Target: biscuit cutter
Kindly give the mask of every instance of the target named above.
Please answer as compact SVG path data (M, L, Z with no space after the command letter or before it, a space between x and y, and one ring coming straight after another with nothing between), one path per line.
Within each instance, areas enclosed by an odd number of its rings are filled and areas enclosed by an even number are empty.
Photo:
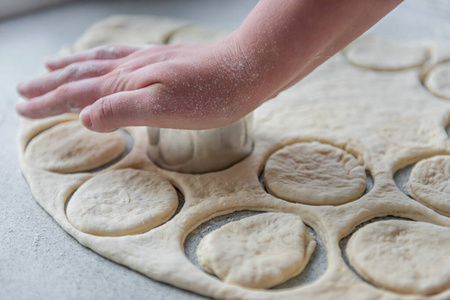
M163 128L151 127L147 127L148 141L147 155L158 166L165 169L182 173L187 173L198 174L217 171L225 169L240 161L246 157L252 152L254 143L252 136L253 112L236 122L224 127L204 130L186 130Z

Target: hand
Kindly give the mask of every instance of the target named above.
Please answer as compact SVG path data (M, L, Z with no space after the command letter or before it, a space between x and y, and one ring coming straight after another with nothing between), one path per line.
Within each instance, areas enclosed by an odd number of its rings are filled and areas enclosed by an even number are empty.
M18 92L30 100L17 105L17 111L22 115L29 118L42 118L68 112L81 112L80 117L84 125L90 129L102 132L114 130L124 126L141 125L157 127L188 129L203 129L224 126L240 119L253 110L268 97L271 89L259 88L261 76L257 66L240 51L236 44L226 39L218 43L198 45L164 45L149 47L141 47L107 46L68 56L51 58L45 63L51 72L40 78L17 85Z
M281 6L277 1L260 0L241 26L225 39L213 44L175 46L171 45L139 48L121 47L105 47L70 56L52 59L47 64L51 72L42 78L18 85L18 92L31 100L17 106L18 113L31 118L40 118L83 109L80 117L85 126L96 131L111 131L123 126L138 125L185 129L204 129L224 126L240 119L264 102L302 78L366 30L401 2L401 0L355 0L333 1L286 0Z

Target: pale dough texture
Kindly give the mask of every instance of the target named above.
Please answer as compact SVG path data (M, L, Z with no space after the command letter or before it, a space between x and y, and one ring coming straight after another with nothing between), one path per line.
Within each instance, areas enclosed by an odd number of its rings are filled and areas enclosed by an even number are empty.
M346 54L350 62L356 65L371 69L383 71L392 71L419 66L424 63L427 58L427 52L426 48L418 44L406 44L394 40L382 39L362 39L361 41L354 44L353 47L350 47Z
M113 160L123 153L125 149L125 143L123 138L119 132L115 132L104 134L97 133L89 130L84 127L77 121L72 121L59 124L41 133L37 136L33 138L27 146L25 153L25 159L29 165L37 168L56 172L65 173L84 171L95 169Z
M409 180L407 184L408 193L417 200L427 205L444 214L450 215L450 155L443 156L436 156L419 162L413 169Z
M187 22L170 19L160 18L154 18L146 16L135 16L132 20L126 16L117 15L108 18L92 26L88 32L80 37L72 47L72 52L74 52L105 45L117 45L140 46L147 44L162 44L167 42L172 34L178 30L188 25Z
M450 228L438 226L426 223L400 220L389 220L376 222L365 226L354 234L349 241L347 252L351 264L365 279L378 285L399 293L431 295L450 287Z
M278 197L289 201L315 205L335 205L354 200L362 195L366 187L366 175L363 167L361 166L356 158L341 149L322 143L313 142L311 143L300 143L288 146L274 153L267 161L264 172L266 187L270 192Z
M187 44L204 43L215 42L227 36L230 32L224 30L220 31L210 29L202 27L196 26L188 26L180 29L173 33L170 37L168 43L173 44Z
M178 205L178 199L176 191L170 183L159 175L153 172L129 169L108 171L89 180L80 187L69 200L66 211L67 216L72 225L83 232L96 235L115 236L138 233L149 230L163 223L172 216Z
M450 61L448 62L439 64L432 69L431 70L425 80L425 85L429 88L431 92L438 96L446 99L450 99Z
M393 178L397 170L425 159L440 155L450 155L450 143L445 128L450 123L450 104L422 84L425 74L450 56L450 48L437 41L410 43L405 46L401 42L389 43L390 50L386 53L382 39L370 39L378 41L364 55L372 55L367 68L349 62L347 55L358 42L331 58L302 81L258 108L254 115L254 149L247 158L224 170L198 175L172 172L156 167L147 156L148 137L146 128L126 128L134 140L133 148L118 161L96 172L80 172L68 174L48 170L44 159L60 162L58 151L28 159L28 143L31 139L39 149L71 144L72 133L56 139L38 139L44 134L78 117L71 114L39 120L22 120L19 133L20 166L37 201L61 227L82 244L103 256L154 279L213 298L256 300L282 299L349 300L369 299L398 300L450 300L449 276L444 267L450 256L448 249L448 230L450 223L448 206L437 207L435 202L417 201L402 193ZM301 221L312 228L327 254L326 269L315 281L288 288L269 290L242 286L225 282L195 266L185 255L184 240L201 223L242 210L272 212L276 221L280 214L287 214L299 227ZM314 183L314 195L319 191L327 205L316 205L287 201L280 196L275 197L263 189L259 176L270 162L272 154L288 149L288 145L308 145L297 154L312 161L319 157L317 171L307 176L320 175L322 179ZM76 45L65 50L69 53L108 42L139 43L151 40L166 42L181 29L179 21L169 25L165 19L120 16L110 19L90 29ZM411 245L400 239L391 245L410 247L414 255L405 260L368 259L355 274L344 259L340 241L347 237L352 240L351 247L357 247L360 239L368 237L364 232L373 228L373 237L390 237L387 227L374 218L385 216L401 217L411 219L403 231L411 238ZM280 237L275 229L278 225L280 232L292 233L291 223L264 225L264 215L258 218L240 221L238 225L254 223L250 241L260 238L276 241ZM391 288L391 283L377 280L386 276L394 282L401 279L388 274L381 266L402 272L413 270L418 277L411 280L415 287L407 295ZM347 175L352 169L347 167L346 160L357 170L358 192L348 199L340 198L342 205L335 205L336 182L348 185ZM136 230L136 216L125 212L128 208L139 209L144 203L149 205L145 212L156 213L159 224ZM117 217L121 222L83 220L83 214L74 216L85 209L81 195L97 213L91 217ZM232 259L219 262L213 270L233 270L235 279L249 273ZM173 213L175 200L160 200L159 196L172 198L174 186L183 194L184 203L178 213ZM373 176L374 187L360 197L364 186L363 167ZM93 152L86 156L90 159L105 146L100 138L96 138ZM238 233L239 239L233 239L233 249L245 249L243 234ZM151 191L151 197L146 200L141 195L149 190L137 188L141 180ZM352 237L353 228L370 220L376 223L362 228ZM350 261L359 260L360 252L347 249ZM167 193L156 188L161 182L171 183ZM318 148L330 149L330 155L316 154ZM109 205L114 199L127 200L116 206ZM280 266L276 263L264 265L264 270ZM84 232L100 227L99 235ZM304 250L307 242L297 247L298 255ZM365 281L360 278L365 272L372 275ZM132 180L126 178L133 172L140 173ZM222 227L212 237L226 233ZM211 39L210 33L195 40ZM301 168L294 160L289 168ZM206 241L202 244L215 247L215 242ZM440 262L441 270L435 270L435 262ZM429 262L433 269L424 266L423 262ZM91 162L97 165L100 155ZM419 183L410 182L414 190ZM423 52L430 51L430 60ZM161 203L156 210L152 203ZM387 73L376 69L391 69ZM166 217L157 214L165 210ZM109 193L117 187L117 194ZM243 258L242 264L251 263ZM96 168L85 164L87 169Z
M201 242L197 251L197 256L200 264L203 269L216 275L227 283L253 288L269 288L297 275L303 270L315 248L316 243L313 236L307 230L299 216L276 213L266 213L232 222L209 234Z

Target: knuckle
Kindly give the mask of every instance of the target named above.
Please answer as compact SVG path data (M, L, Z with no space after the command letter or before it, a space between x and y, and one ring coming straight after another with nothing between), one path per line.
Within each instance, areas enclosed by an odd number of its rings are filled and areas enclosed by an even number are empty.
M111 83L110 86L111 90L115 93L118 92L131 90L135 89L135 85L131 79L130 81L130 76L129 76L131 72L129 69L123 67L115 70L112 74L110 78Z
M80 108L80 106L79 101L78 101L70 95L70 86L69 88L66 84L58 87L55 91L54 97L53 98L53 102L54 102L59 104L57 105L66 111L78 112Z
M69 92L68 86L65 84L60 86L55 89L54 97L58 99L66 99L68 95L68 90Z

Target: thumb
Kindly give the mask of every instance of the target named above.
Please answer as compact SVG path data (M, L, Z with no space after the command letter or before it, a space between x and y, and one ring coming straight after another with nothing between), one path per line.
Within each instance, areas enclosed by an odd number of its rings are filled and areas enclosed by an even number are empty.
M135 126L144 125L151 126L150 121L155 113L153 107L153 94L151 86L137 90L120 92L101 98L92 104L84 108L80 114L80 119L84 126L91 130L101 132L109 132L125 126Z

